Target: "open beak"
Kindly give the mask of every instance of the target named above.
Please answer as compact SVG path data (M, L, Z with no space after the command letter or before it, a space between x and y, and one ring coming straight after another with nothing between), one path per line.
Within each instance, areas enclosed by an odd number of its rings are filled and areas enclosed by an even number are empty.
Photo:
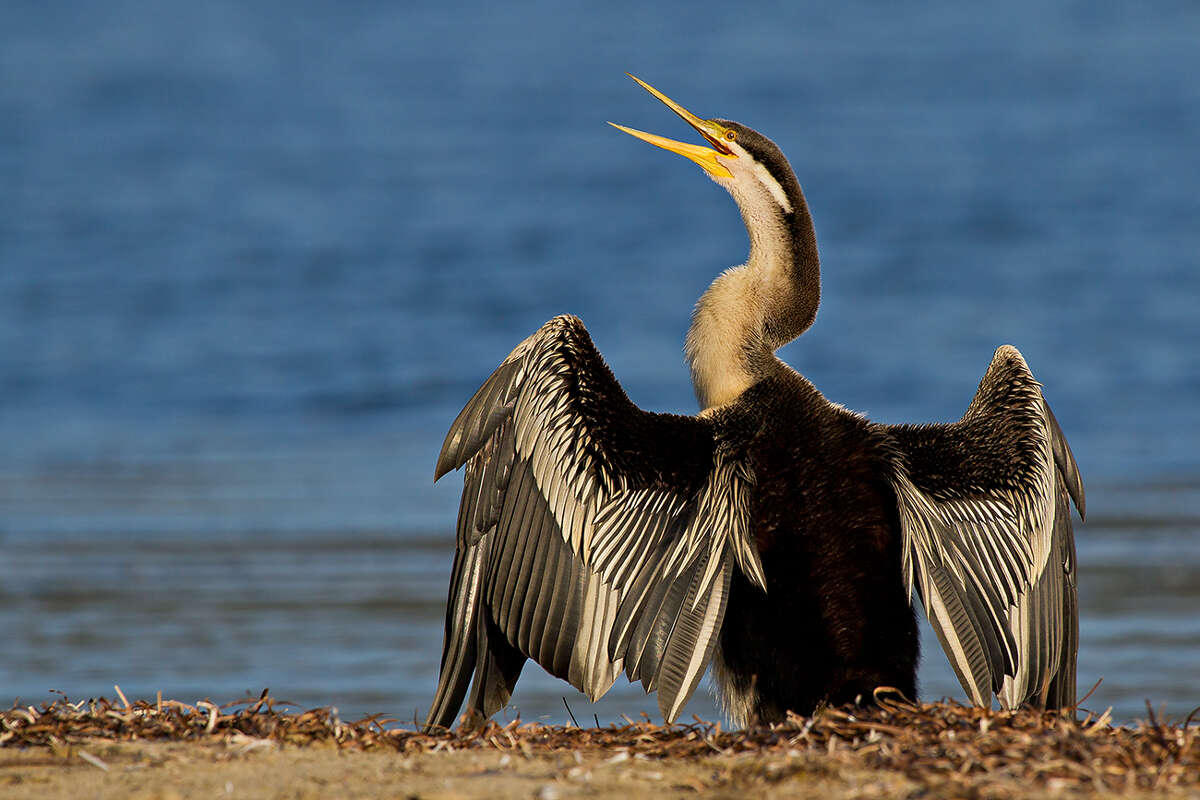
M684 156L701 166L710 175L717 178L733 178L732 173L717 157L736 158L732 150L723 144L726 129L715 122L701 119L645 82L630 74L631 78L670 108L700 133L713 147L711 148L680 142L613 123L609 123L620 130L659 147Z

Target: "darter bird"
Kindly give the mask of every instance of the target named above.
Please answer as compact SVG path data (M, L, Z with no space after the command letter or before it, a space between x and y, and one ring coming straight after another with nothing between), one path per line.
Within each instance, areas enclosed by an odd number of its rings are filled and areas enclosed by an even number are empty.
M1023 357L1012 345L999 348L961 420L934 425L881 425L830 401L774 353L812 325L820 299L820 267L812 219L800 185L783 153L769 138L735 121L701 119L641 80L633 78L697 130L708 146L684 143L617 125L624 132L692 160L733 196L749 233L749 258L719 275L697 303L684 347L701 413L691 417L647 412L630 402L577 317L559 315L515 347L454 420L437 461L436 478L465 465L439 680L426 729L453 725L470 685L469 712L482 721L506 705L528 657L596 700L622 672L656 694L662 716L673 722L711 663L717 691L728 717L738 726L771 723L825 704L872 702L878 687L890 687L915 700L918 641L914 589L967 695L977 705L1074 707L1078 632L1075 546L1068 497L1084 515L1084 488L1069 446Z

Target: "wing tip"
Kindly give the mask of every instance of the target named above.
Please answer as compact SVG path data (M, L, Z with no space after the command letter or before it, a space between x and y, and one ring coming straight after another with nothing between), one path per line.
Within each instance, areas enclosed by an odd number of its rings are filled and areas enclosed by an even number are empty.
M461 464L456 464L454 459L449 456L444 448L441 454L440 454L435 467L434 480L435 483L445 475L461 466Z
M450 730L453 726L464 698L474 670L473 662L469 671L464 672L461 664L456 665L449 671L443 673L438 689L421 730L426 734Z
M1049 404L1043 396L1043 404L1051 430L1052 446L1055 461L1068 493L1078 512L1081 520L1086 520L1086 499L1085 490L1081 474L1068 442Z
M511 416L514 392L518 390L521 379L521 370L531 337L520 344L491 374L468 401L452 423L446 435L435 466L434 482L449 472L460 467L480 450L505 419Z
M674 723L680 712L684 703L684 698L680 696L668 697L666 693L660 690L658 693L658 705L665 724L670 725Z

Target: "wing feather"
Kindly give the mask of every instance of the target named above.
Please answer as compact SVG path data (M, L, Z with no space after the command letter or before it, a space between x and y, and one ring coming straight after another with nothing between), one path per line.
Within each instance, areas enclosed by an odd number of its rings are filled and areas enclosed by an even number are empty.
M536 621L531 624L531 630L539 632L540 639L532 658L539 663L549 664L550 672L564 672L569 670L569 658L565 652L560 656L560 644L565 637L564 626L566 604L553 601L563 596L570 583L569 569L571 561L565 547L546 547L546 560L543 566L544 579L541 588L541 595L546 600L541 607L541 613Z
M494 431L511 413L514 383L513 379L522 362L517 350L495 371L457 417L440 453L435 472L435 480L452 470L462 466L470 456L477 452Z
M941 624L934 623L934 629L961 683L976 704L987 704L993 690L990 675L990 657L984 641L986 634L976 613L971 610L969 595L959 589L958 581L939 565L931 565L926 574L923 601L931 620L938 620Z
M531 543L530 572L526 589L521 596L524 601L520 616L519 635L515 642L521 651L527 653L536 660L541 654L543 639L548 632L545 627L549 606L553 605L554 596L543 592L543 584L547 575L546 571L548 555L561 550L554 541L545 541L540 537ZM542 535L546 536L547 532L543 523Z
M646 413L629 402L576 318L557 317L519 345L482 386L452 424L437 463L436 476L466 465L439 687L426 725L432 727L452 724L472 675L471 711L487 718L506 701L526 656L596 699L606 691L622 670L649 690L660 688L659 707L671 721L690 696L708 665L724 613L733 565L761 587L766 585L748 519L754 479L714 420Z
M718 562L714 575L715 587L711 591L706 585L705 575L709 572L708 567L695 569L677 619L664 649L658 674L658 698L660 711L666 719L674 719L699 682L710 659L716 643L716 631L727 601L731 570L732 555L726 553L718 556L706 555L704 559Z
M426 724L446 726L452 721L465 697L475 669L477 637L475 631L478 604L476 598L480 583L479 574L482 563L482 548L476 544L456 551L451 577L446 620L446 645L443 650L435 702L430 711L429 719L438 721Z
M1082 518L1086 517L1086 501L1082 478L1072 452L1061 428L1048 403L1044 407L1050 426L1052 437L1052 450L1057 468L1066 490ZM1069 524L1069 512L1067 516Z
M1067 442L1027 365L1015 347L999 347L963 420L949 425L891 426L903 462L894 479L904 538L903 569L910 586L916 588L937 635L963 687L977 705L990 705L994 693L1006 709L1031 701L1054 709L1074 706L1078 623L1073 534L1068 503L1072 500L1083 514L1083 483Z

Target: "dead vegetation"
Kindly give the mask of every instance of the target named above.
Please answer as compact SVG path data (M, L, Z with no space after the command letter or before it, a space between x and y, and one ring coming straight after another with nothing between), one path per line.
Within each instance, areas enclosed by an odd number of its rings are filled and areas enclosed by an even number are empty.
M352 722L341 721L335 709L299 710L268 695L218 705L205 701L191 704L170 700L128 702L118 688L118 700L103 698L72 702L65 697L38 707L16 707L0 712L0 748L49 748L57 752L100 741L192 741L250 747L257 742L300 747L317 745L370 750L390 750L409 755L447 751L500 751L518 758L559 753L601 755L610 760L621 758L687 760L728 758L740 770L757 770L762 780L786 779L791 769L864 769L892 771L921 786L957 789L974 794L1020 796L1030 789L1135 792L1167 788L1200 789L1200 722L1164 723L1148 708L1150 719L1132 726L1112 726L1108 713L1075 721L1055 714L1030 711L996 712L946 702L913 704L881 696L878 708L826 708L810 718L794 717L783 725L732 732L705 721L663 726L644 720L597 729L512 722L426 735L397 725L377 714Z

